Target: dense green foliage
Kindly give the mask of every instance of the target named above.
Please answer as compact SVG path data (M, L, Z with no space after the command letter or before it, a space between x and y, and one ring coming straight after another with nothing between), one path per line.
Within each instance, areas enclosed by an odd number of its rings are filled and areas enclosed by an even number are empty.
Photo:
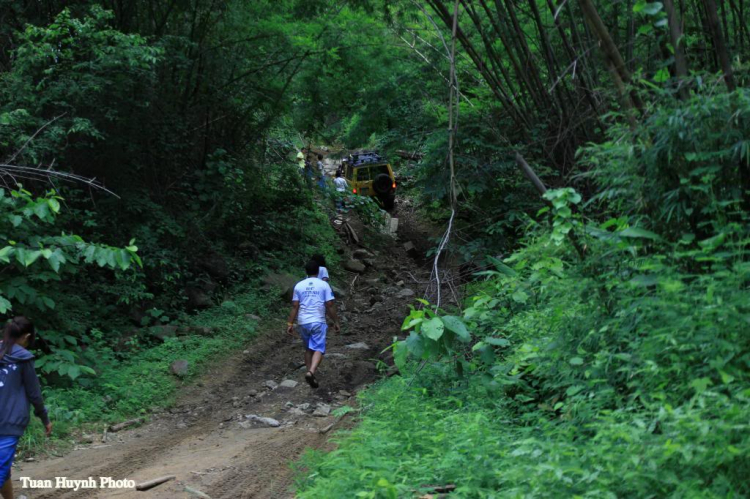
M304 143L289 115L299 94L296 81L318 57L327 57L326 49L316 46L321 31L296 2L173 2L169 5L144 1L128 2L127 8L83 0L72 2L3 2L0 70L0 175L6 189L0 191L0 312L5 316L27 314L38 326L37 365L47 387L47 399L59 428L99 418L112 419L146 410L174 389L167 367L179 355L192 361L212 352L234 348L249 335L228 336L229 328L215 325L209 314L223 303L243 304L219 313L233 315L238 323L257 307L233 296L259 296L258 280L265 272L298 268L311 253L325 253L335 264L334 237L324 210L300 179L293 158ZM211 337L190 334L191 323L208 328ZM177 339L165 339L161 329L184 331Z
M142 413L168 400L177 385L166 372L170 360L187 357L197 371L206 356L237 347L255 330L243 313L268 311L256 288L263 273L298 267L310 254L320 252L337 262L329 216L336 201L373 225L382 219L375 204L348 194L317 195L302 182L294 158L300 148L323 143L344 148L379 147L396 167L398 185L439 225L456 212L442 267L461 264L465 300L440 308L418 301L392 350L400 373L362 395L362 423L329 455L311 455L299 472L300 497L400 497L453 481L463 497L595 496L737 497L749 495L750 342L748 305L750 224L750 94L747 90L750 37L744 0L633 1L573 0L355 0L100 2L89 0L36 2L3 1L0 52L0 246L0 314L29 314L42 330L38 361L55 420L76 424ZM521 154L549 189L543 197L517 169ZM208 337L193 335L190 326L211 328Z
M730 95L698 96L683 104L661 107L635 131L612 129L611 141L584 149L581 160L594 166L591 172L600 194L585 203L571 188L547 192L553 210L542 209L536 220L528 220L522 247L502 262L496 259L474 284L460 314L416 308L403 324L411 336L395 345L395 360L406 379L390 379L363 396L364 422L329 456L308 458L309 469L300 477L301 497L343 497L355 491L362 497L401 497L428 484L456 483L458 495L468 497L551 497L568 496L617 497L721 497L750 495L746 480L750 450L750 339L748 335L750 264L747 259L750 231L741 178L750 161L746 139L748 92L740 91ZM583 259L572 247L569 233L586 247Z

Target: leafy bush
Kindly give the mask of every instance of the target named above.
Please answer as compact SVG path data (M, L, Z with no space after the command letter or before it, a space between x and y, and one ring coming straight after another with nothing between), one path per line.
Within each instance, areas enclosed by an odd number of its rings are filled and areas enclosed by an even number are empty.
M677 163L687 134L696 140L685 155L701 159L701 174L684 168L646 182L663 165L664 155L648 148L625 156L624 140L586 150L585 160L601 167L593 172L610 207L629 208L628 197L656 204L596 220L569 208L582 200L572 188L548 191L550 219L528 224L523 247L504 260L487 259L494 268L481 272L460 314L439 310L414 310L403 324L410 337L394 346L394 358L405 379L389 379L363 396L364 421L328 456L311 455L300 473L299 497L398 497L429 490L424 485L456 483L460 497L733 497L750 495L747 478L750 469L750 353L748 286L750 282L750 219L739 196L746 154L735 142L743 121L736 132L696 131L696 127L715 123L709 119L684 134L669 125L692 109L710 109L709 116L725 117L737 112L741 92L729 98L697 97L683 107L664 110L627 138L647 137ZM686 218L664 223L674 212L668 204L672 188L683 189ZM575 251L568 236L572 236L585 250Z
M7 193L0 189L0 243L4 245L0 250L0 262L7 264L0 278L0 313L5 314L11 311L29 316L48 315L56 308L58 296L63 295L66 285L62 280L77 273L82 264L126 271L134 264L142 265L137 253L138 248L131 241L129 246L121 248L87 242L77 235L67 234L54 235L53 228L61 206L61 198L52 190L42 197L33 197L30 192L21 188ZM50 351L35 364L45 373L54 373L74 380L83 374L94 374L94 370L83 362L80 351L76 348L80 339L64 332L45 330L41 336Z

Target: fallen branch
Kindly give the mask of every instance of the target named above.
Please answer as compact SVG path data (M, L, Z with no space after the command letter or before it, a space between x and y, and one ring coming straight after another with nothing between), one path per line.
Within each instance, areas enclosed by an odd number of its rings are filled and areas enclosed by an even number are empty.
M199 490L186 485L184 488L184 491L203 499L211 499L211 497L203 492Z
M143 418L138 418L136 419L130 420L113 425L110 426L109 429L110 432L117 432L143 422Z
M145 491L162 484L168 481L175 479L177 477L174 475L169 475L147 481L136 485L136 490L141 491Z
M347 229L348 233L351 238L352 242L358 245L359 243L359 239L356 233L349 223L345 221L345 228Z
M63 113L63 114L52 119L36 130L36 132L29 137L19 150L16 151L5 163L12 163L27 147L36 137L42 131L48 126L62 117L68 113Z
M325 434L329 432L333 427L335 423L336 422L334 422L319 430L320 435L321 434Z
M401 150L397 150L399 151L396 151L396 155L404 159L411 160L415 160L417 161L422 159L423 158L423 154L415 151L416 152L410 152Z

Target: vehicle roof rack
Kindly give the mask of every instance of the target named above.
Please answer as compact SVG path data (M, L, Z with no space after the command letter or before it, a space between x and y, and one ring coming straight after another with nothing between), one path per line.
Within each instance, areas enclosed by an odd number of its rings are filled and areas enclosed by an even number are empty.
M356 167L368 164L379 163L385 162L385 159L381 156L375 151L358 151L350 154L350 161L352 165Z

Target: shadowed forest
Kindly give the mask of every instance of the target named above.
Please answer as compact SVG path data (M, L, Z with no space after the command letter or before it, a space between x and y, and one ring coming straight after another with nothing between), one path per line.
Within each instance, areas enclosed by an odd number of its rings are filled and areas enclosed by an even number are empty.
M282 492L214 488L211 497L383 498L416 497L747 497L750 491L750 5L746 0L226 0L3 0L0 11L0 314L33 318L39 334L32 350L54 432L50 440L36 419L22 437L18 456L61 456L101 427L170 410L184 387L203 379L219 359L239 355L287 316L289 303L268 290L281 285L268 275L300 274L311 254L324 255L337 293L351 294L341 314L372 349L356 362L374 362L372 377L336 387L358 393L331 416L348 422L332 433L335 445L317 441L276 463L292 475ZM376 198L332 188L333 170L311 188L296 160L301 151L335 165L356 150L376 150L393 166L396 207L388 215ZM391 217L403 220L397 243L381 242ZM394 328L364 316L378 310L394 309ZM368 251L361 272L351 265L357 246ZM265 373L262 357L242 369ZM177 376L171 366L181 359L190 367Z

